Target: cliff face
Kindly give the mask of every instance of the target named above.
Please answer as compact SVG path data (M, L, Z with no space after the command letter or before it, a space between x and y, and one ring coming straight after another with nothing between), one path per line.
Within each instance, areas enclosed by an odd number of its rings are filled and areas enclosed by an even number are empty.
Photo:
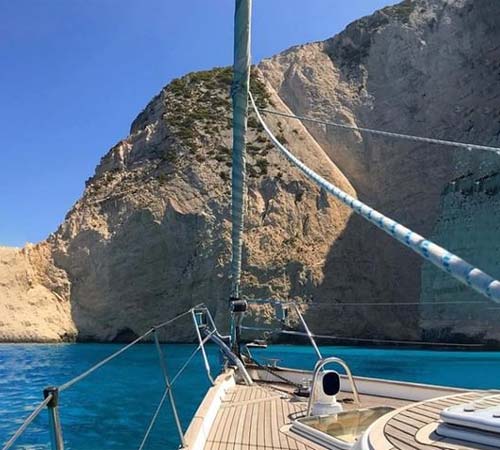
M381 10L348 26L344 32L326 41L294 48L262 63L260 68L281 97L295 113L359 126L496 146L500 145L500 3L488 0L406 0L398 5ZM475 219L471 209L441 201L441 195L450 180L471 173L478 179L499 170L500 158L481 152L472 152L353 133L306 122L308 130L350 181L362 200L425 236L429 236L465 257L475 255L477 240L471 239L455 244L452 238L443 239L443 234L453 233L451 226L443 233L441 223L450 214L472 224ZM345 287L333 281L331 294L346 300L414 302L421 300L421 260L369 224L352 219L346 229L345 236L360 235L364 245L350 268L353 277ZM470 259L498 276L498 268L487 264L493 250L478 251L479 255ZM400 317L417 316L417 311L405 306L391 309L399 311ZM438 294L430 292L426 278L425 299L439 300ZM334 274L343 267L341 260L330 264ZM494 226L488 230L498 239L499 228ZM448 276L436 272L443 282ZM468 289L461 287L464 296L468 296ZM332 247L332 255L338 246L337 241ZM432 315L426 314L427 326ZM487 214L487 201L483 213Z
M37 246L28 246L23 249L0 247L0 336L2 340L10 342L28 342L73 340L78 332L71 318L69 295L70 287L66 273L55 265L52 259L50 246L43 243Z
M1 317L0 338L4 340L58 340L77 335L79 339L126 340L197 303L206 302L212 308L221 327L227 326L230 184L230 70L218 69L190 74L167 85L133 122L129 136L106 153L82 195L58 230L42 243L22 251L2 250L0 262L9 261L9 281L0 285L0 308L11 312ZM260 106L362 126L495 145L500 145L500 4L494 0L408 0L349 25L344 32L327 41L295 47L261 63L254 72L252 91L257 94ZM248 167L249 180L245 237L243 286L247 296L291 297L318 305L307 310L308 319L314 331L351 336L418 338L421 326L432 334L443 319L425 311L420 325L417 307L339 307L339 302L412 302L436 298L434 273L422 272L420 260L316 188L277 154L252 115L249 121ZM333 183L403 223L468 257L475 254L476 244L463 238L459 246L452 238L456 223L469 223L477 211L457 201L441 198L451 180L472 172L477 179L498 170L498 159L478 153L383 139L267 115L266 119L277 135L299 157ZM47 305L47 314L40 314L25 336L13 325L36 304ZM191 326L173 327L165 338L183 340L191 337ZM471 261L483 267L493 253L486 246ZM494 239L499 229L490 226L487 202L483 202L484 227ZM255 311L255 321L267 320L265 311ZM31 272L36 274L35 290L27 279ZM50 317L54 326L44 326Z
M443 192L441 202L441 214L434 228L432 238L466 258L472 263L483 268L489 273L500 274L499 220L500 216L500 172L490 172L482 177L469 173L450 182ZM471 290L463 288L458 282L425 263L422 272L422 286L421 293L422 307L421 328L428 339L460 339L496 342L500 341L500 331L498 327L498 306L484 301L483 297ZM464 302L458 305L432 304L436 302Z
M49 248L55 265L66 273L71 287L64 297L71 304L71 318L77 330L79 339L128 339L200 302L210 305L222 327L227 326L229 234L231 131L229 93L231 72L225 68L188 75L171 83L153 100L132 124L130 136L116 145L102 160L93 178L87 181L85 193L68 214L60 228L43 244ZM311 294L323 278L322 264L331 243L342 233L349 216L347 209L328 198L276 154L252 115L249 122L247 171L249 175L243 282L247 293L265 296L275 295L304 297ZM282 139L301 142L300 152L316 169L348 191L354 193L349 183L302 126L274 119L271 125L280 132ZM254 91L261 106L285 107L277 96L267 89L255 73ZM192 338L192 326L181 324L169 330L165 338L183 340Z

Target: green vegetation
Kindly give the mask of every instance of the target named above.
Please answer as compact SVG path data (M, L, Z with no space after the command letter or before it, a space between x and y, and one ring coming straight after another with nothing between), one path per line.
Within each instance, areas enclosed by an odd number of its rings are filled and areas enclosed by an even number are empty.
M162 94L165 108L164 118L168 125L169 130L189 152L182 154L182 161L188 161L190 156L200 162L208 159L219 163L231 168L231 148L221 144L216 144L223 132L226 140L228 136L227 130L232 128L231 104L230 93L232 81L232 68L227 67L192 73L172 81L164 90ZM250 177L257 177L268 174L269 162L263 158L272 146L264 134L264 130L254 114L250 112L248 123L248 127L251 134L250 141L247 145L248 155L247 168ZM271 101L270 96L263 82L258 79L256 67L252 67L250 87L258 108L266 108L270 105L274 106ZM169 155L164 155L162 159L174 163L179 160L179 156L170 151ZM224 170L219 173L222 179L227 180L228 173ZM209 147L206 153L200 149Z
M284 145L288 145L288 141L287 140L283 134L284 133L279 133L276 137L277 140Z
M260 126L261 126L256 117L252 116L249 116L247 122L248 127L251 128L257 128Z
M168 181L168 177L163 173L160 173L157 178L160 184L164 184Z
M258 145L252 143L248 143L246 147L246 150L250 153L258 153L261 149L262 148Z
M259 158L256 162L256 166L260 169L260 174L263 175L267 175L269 163L267 159L263 158Z
M259 177L260 173L255 169L255 166L249 165L247 165L246 170L247 168L247 173L249 178L255 178Z
M408 23L411 14L415 8L415 0L405 0L397 5L387 7L381 10L389 16L393 17L400 21L404 23Z

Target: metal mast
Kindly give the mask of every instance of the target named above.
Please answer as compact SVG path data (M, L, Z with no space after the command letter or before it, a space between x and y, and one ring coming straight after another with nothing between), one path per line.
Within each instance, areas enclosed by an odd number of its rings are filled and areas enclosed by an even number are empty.
M231 345L234 352L239 355L239 346L240 324L247 307L246 301L240 299L241 260L242 256L242 239L244 220L244 210L246 195L246 171L245 167L248 100L250 73L250 40L252 0L236 0L235 5L234 36L234 54L232 95L233 117L232 179L232 209L231 213L232 225L232 253L231 268L232 284L230 301L231 313Z

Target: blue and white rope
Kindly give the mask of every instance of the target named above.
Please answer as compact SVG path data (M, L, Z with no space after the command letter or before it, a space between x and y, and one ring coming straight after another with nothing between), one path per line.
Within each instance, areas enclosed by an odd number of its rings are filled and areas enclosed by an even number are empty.
M448 273L464 284L470 287L495 302L500 303L500 282L468 263L466 261L377 211L346 193L327 181L304 164L279 142L263 120L250 92L251 104L261 124L271 140L284 156L303 172L306 176L350 208L356 213L366 219L385 232L439 268Z

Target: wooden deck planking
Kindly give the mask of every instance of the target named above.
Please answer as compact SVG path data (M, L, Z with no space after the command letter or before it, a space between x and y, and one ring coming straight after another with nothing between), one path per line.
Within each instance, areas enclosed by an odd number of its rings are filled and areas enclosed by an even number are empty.
M417 435L422 428L439 421L439 414L444 408L469 402L474 402L477 407L490 407L492 403L500 405L500 398L491 400L490 398L486 402L480 398L486 393L471 392L470 393L447 397L442 399L431 400L408 407L396 413L386 421L383 427L383 433L386 439L393 448L401 450L441 450L446 447L446 443L440 440L439 444L427 438L427 442L421 442L417 439ZM464 442L460 447L465 450L478 447L469 446Z
M420 427L427 425L427 421L418 414L408 410L405 411L399 414L399 416L400 420L417 425Z
M205 447L206 450L256 450L260 449L269 450L318 450L320 447L312 443L305 443L302 439L291 434L284 425L290 424L291 420L305 412L306 402L290 402L288 398L280 398L284 394L270 388L256 385L251 387L243 386L237 386L228 393L227 400L222 403L209 434Z
M283 433L282 428L285 424L285 418L283 413L283 409L282 402L277 401L276 404L277 411L278 429L279 442L280 448L284 449L288 449L289 448L289 444L287 434Z
M243 437L244 441L243 440L244 448L246 449L250 449L250 444L252 436L251 433L251 425L250 427L248 423L247 424L243 433ZM249 404L247 408L245 416L245 421L249 417L253 417L254 415L254 408L255 404Z
M233 415L232 412L232 408L227 408L225 412L224 410L225 415L223 419L224 425L222 430L221 439L221 443L220 450L224 450L228 448L229 434L231 427L231 423Z
M236 438L236 432L237 434L239 420L243 411L243 407L239 408L230 408L235 411L230 412L232 416L230 428L227 439L228 444L226 444L226 448L235 449L238 442ZM235 443L232 446L231 443Z
M257 423L257 427L256 431L257 435L257 444L258 448L265 448L265 420L264 416L267 401L262 401L257 403L258 407L257 418L256 416Z
M289 431L289 426L292 421L305 413L306 403L292 401L283 389L278 390L269 385L242 386L238 385L229 391L218 412L205 445L205 450L318 450L323 448ZM382 425L380 430L387 443L383 448L394 450L443 450L443 447L434 446L432 441L423 443L418 441L416 437L420 430L429 424L437 422L442 409L458 404L472 402L485 408L500 403L500 396L496 398L481 400L485 393L472 392L463 394L415 404L405 403L405 407L399 410ZM401 407L396 400L372 397L367 396L369 406L393 402L394 407ZM470 448L463 445L464 450Z
M271 403L270 407L271 413L271 433L272 441L278 443L276 444L280 444L279 431L277 415L277 402L278 401L274 400ZM281 445L277 448L281 449Z
M240 413L236 427L236 431L234 439L235 441L234 450L246 450L244 435L245 429L244 425L246 416L246 412L248 407L247 405L243 405L240 409Z

